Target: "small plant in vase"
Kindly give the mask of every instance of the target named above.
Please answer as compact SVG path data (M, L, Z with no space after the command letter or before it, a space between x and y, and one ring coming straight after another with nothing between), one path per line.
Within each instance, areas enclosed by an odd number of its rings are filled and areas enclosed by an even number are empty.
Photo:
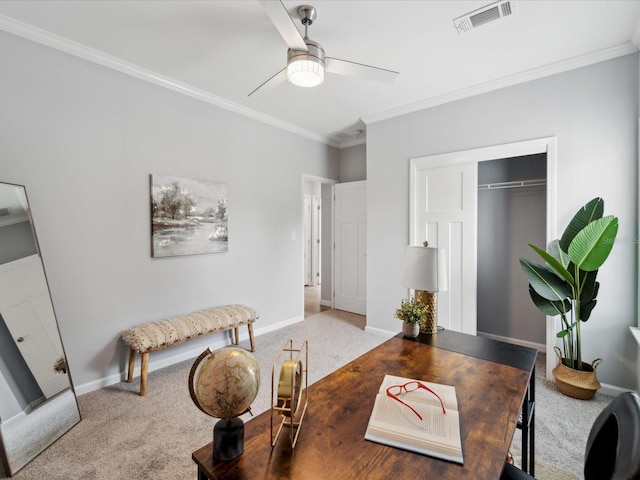
M563 342L563 352L561 356L559 347L555 347L559 362L553 373L560 392L576 398L590 399L600 386L595 373L595 368L602 360L597 358L592 365L582 361L581 324L589 319L595 305L599 287L596 277L599 269L605 262L613 246L618 229L618 218L611 215L603 217L604 201L600 198L594 198L578 211L571 220L560 239L552 241L546 251L533 245L529 245L547 264L542 265L521 257L520 264L529 282L529 292L535 306L548 316L561 315L561 330L555 335Z
M403 333L406 337L413 338L417 337L421 327L424 323L428 310L428 306L422 302L418 301L413 297L408 298L410 299L402 299L400 308L396 309L395 313L395 317L403 321Z

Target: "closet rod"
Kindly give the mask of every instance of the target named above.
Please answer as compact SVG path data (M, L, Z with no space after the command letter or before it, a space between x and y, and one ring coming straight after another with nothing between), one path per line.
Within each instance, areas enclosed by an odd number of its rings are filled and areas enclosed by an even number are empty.
M535 179L531 180L515 181L506 182L502 182L478 185L478 190L491 190L495 189L516 188L538 186L546 186L546 179Z

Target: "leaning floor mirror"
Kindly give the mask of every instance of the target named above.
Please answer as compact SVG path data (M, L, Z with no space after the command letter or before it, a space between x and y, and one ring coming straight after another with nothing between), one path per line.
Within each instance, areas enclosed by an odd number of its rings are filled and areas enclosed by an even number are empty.
M80 414L60 336L33 222L24 186L0 183L0 453L5 476L14 474L80 421Z

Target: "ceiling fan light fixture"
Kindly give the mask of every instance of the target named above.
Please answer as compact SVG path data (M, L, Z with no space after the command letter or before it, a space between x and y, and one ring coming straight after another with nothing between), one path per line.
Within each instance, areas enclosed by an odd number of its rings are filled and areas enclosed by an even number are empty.
M287 72L287 77L290 82L297 86L304 87L312 87L317 86L323 83L325 71L324 51L320 45L306 38L305 40L307 45L308 51L289 49L288 53Z
M324 66L314 58L305 59L301 58L296 58L288 63L287 70L287 74L288 80L296 86L305 87L312 87L320 85L324 79Z

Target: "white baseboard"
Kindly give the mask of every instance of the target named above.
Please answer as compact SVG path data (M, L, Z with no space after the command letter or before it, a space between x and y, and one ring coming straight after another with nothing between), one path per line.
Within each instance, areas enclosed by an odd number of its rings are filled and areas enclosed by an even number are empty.
M614 397L624 392L633 391L633 390L612 385L608 384L601 383L601 388L597 392L602 394Z
M400 332L394 332L386 330L368 326L365 326L365 332L373 334L380 337L390 338L398 334Z
M497 335L479 331L476 335L501 341L506 343L533 348L537 349L539 352L546 353L546 345L528 341L507 337Z
M321 299L319 303L321 306L325 306L333 308L333 302L330 300L325 300Z
M173 355L166 356L157 360L153 360L153 355L150 355L150 361L148 367L148 373L195 357L201 354L203 350L202 346L198 346L191 349L182 351ZM82 395L126 380L127 372L121 371L81 385L73 386L77 395ZM254 323L254 336L257 337L267 333L299 322L304 320L304 316L299 316L288 320L257 328L255 328L258 322ZM210 347L215 350L229 345L229 340L231 337L231 330L221 337L210 344ZM241 329L240 337L240 341L247 340L249 337L247 329ZM138 364L134 370L134 377L140 376L140 367Z

